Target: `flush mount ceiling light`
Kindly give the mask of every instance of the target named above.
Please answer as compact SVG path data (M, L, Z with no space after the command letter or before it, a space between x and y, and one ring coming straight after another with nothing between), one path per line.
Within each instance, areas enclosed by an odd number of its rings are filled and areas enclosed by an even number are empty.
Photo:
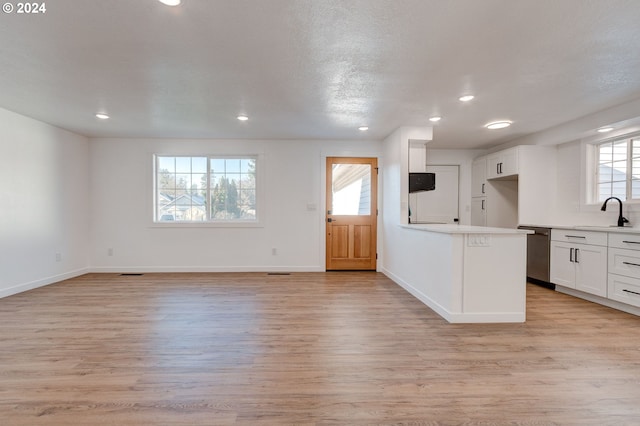
M613 130L613 127L607 126L609 127L604 127L597 129L597 132L604 133L609 132Z
M474 95L467 94L469 95L460 96L459 100L463 102L468 102L474 99Z
M361 126L357 129L359 130L362 131L366 131L370 128L367 126Z
M510 121L497 121L495 122L489 123L485 125L486 128L492 130L505 128L510 126L513 123Z
M103 120L109 119L110 118L109 115L108 115L104 113L96 113L95 116L97 118Z
M241 121L247 121L249 118L245 115L240 115L236 117L238 118L237 119Z
M437 122L441 120L443 118L439 116L433 116L429 118L429 121L433 122Z
M168 6L176 6L180 5L181 1L182 0L158 0L162 3Z

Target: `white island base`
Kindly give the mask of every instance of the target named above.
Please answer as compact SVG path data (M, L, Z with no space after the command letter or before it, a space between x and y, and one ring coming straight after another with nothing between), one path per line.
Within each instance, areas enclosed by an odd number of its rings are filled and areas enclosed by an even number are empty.
M526 317L526 234L531 231L497 228L440 224L424 224L400 225L403 250L402 258L395 259L394 272L384 268L382 272L451 323L475 323L524 322Z

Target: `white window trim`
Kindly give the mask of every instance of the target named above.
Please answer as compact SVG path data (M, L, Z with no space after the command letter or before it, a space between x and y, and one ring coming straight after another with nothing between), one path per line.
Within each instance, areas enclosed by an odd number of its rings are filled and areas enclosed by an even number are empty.
M597 146L603 143L640 136L638 129L620 131L613 134L601 135L581 140L581 165L580 200L580 210L587 212L596 212L601 210L602 202L595 200L596 196L596 191L595 187L597 179L596 159L597 157ZM632 212L640 212L640 199L635 199L631 200L623 200L625 211Z
M148 207L147 217L150 218L148 225L149 228L261 228L265 226L264 222L265 212L265 199L266 187L264 154L252 152L250 153L207 153L209 154L197 153L155 152L150 154L150 170L148 170L149 182L147 193L149 196L146 203ZM174 221L160 222L155 220L156 212L156 184L157 172L156 167L157 163L156 158L161 156L190 157L233 158L247 158L252 157L256 158L256 220L236 220L218 221L186 222Z

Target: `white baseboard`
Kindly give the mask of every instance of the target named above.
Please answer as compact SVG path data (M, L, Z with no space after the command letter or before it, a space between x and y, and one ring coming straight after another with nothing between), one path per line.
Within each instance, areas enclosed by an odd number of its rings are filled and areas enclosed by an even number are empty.
M91 267L89 272L100 273L187 273L191 272L196 273L223 273L246 272L286 273L287 272L325 272L325 269L317 266L279 266L275 267L255 266L207 267L195 266L183 267L185 266L165 266L161 267L153 266L138 266L134 267Z
M61 281L83 275L89 272L89 268L82 268L77 270L71 271L61 274L21 284L0 290L0 298L8 297L12 295L55 283Z
M620 302L606 298L590 294L577 290L561 286L562 285L556 285L556 291L565 294L580 298L591 302L603 305L608 307L626 312L631 314L640 316L640 308Z
M415 297L449 322L453 322L450 319L452 314L446 309L441 305L430 298L419 290L414 287L410 284L391 272L385 269L386 268L381 268L380 272L381 272L397 284L399 285Z

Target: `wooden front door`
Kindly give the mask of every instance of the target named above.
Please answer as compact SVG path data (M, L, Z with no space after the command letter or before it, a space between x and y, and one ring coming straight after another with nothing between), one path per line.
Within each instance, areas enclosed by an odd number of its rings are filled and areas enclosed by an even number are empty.
M327 197L326 204L327 208L326 223L326 270L376 270L377 224L377 158L352 158L328 157L326 165L326 189Z

